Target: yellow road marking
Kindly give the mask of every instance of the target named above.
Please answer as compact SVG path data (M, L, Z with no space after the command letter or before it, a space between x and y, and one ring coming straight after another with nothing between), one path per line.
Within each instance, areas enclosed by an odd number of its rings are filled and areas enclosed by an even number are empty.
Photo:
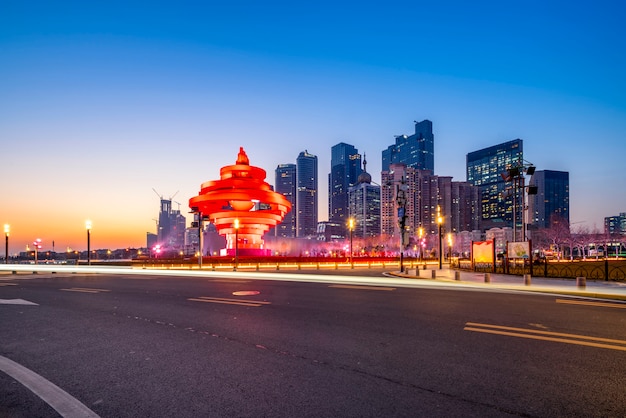
M556 299L556 303L567 304L585 305L592 306L606 307L626 309L626 304L613 303L605 302L583 301L579 300L560 299Z
M396 290L396 288L390 287L372 286L350 285L329 285L330 288L356 289L361 290L369 290L388 291L392 291Z
M467 322L463 330L524 338L564 343L610 349L622 351L626 351L626 340L611 339L573 334L544 331L495 325ZM603 344L605 343L619 344L620 345ZM582 340L590 340L588 341L580 341Z
M234 299L225 298L205 297L200 297L198 298L188 298L189 301L212 303L231 304L235 305L250 306L258 307L271 304L271 302L259 301L250 300Z

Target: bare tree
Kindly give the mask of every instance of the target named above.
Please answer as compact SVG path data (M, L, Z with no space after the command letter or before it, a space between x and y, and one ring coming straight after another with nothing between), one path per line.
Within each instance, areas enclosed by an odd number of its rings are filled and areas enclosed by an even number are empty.
M557 253L557 257L560 261L564 244L569 243L571 239L570 227L567 219L557 215L553 215L550 220L550 227L543 232L551 244L556 248Z

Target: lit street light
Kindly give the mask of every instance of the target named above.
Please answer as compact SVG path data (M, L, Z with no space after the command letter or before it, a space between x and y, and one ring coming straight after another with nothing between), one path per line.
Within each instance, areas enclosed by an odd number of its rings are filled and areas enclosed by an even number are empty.
M419 245L419 259L421 263L423 259L423 237L424 231L423 227L419 227L418 229Z
M238 218L234 220L235 236L235 271L238 267L238 233L240 225L239 219Z
M38 250L41 249L41 244L42 240L39 238L38 238L33 242L35 251L34 252L34 260L36 266L38 263Z
M88 265L90 265L91 256L90 251L90 234L92 226L92 222L89 220L88 219L85 223L86 228L87 232L87 257Z
M439 269L442 269L442 257L443 259L442 250L442 227L443 219L440 213L440 209L438 205L438 213L437 217L438 229L439 249L438 257L439 259Z
M4 224L5 242L5 264L8 264L9 256L9 239L10 225L8 224Z
M355 226L355 222L354 218L349 218L348 222L348 226L350 235L350 263L352 268L354 268L353 261L353 231Z
M447 235L448 245L448 262L451 263L452 251L452 242L453 244L452 237L452 233L448 233Z

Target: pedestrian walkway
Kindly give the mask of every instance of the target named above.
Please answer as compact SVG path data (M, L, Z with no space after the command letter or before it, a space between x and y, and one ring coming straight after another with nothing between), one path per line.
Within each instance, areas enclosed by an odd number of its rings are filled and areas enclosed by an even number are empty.
M482 273L470 271L451 269L446 264L440 269L435 266L429 266L425 269L421 268L413 268L407 269L403 272L394 272L393 275L399 277L451 282L467 285L470 284L479 287L487 287L503 289L561 294L566 295L620 300L626 302L626 282L605 281L599 280L560 278L533 277L529 275L521 276L492 273Z

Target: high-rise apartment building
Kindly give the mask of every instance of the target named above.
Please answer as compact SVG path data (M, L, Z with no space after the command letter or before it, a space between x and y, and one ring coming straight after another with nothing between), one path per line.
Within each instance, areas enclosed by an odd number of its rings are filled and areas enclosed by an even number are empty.
M415 121L415 133L412 135L399 135L395 137L395 144L390 146L382 152L382 171L388 171L390 164L405 164L407 167L422 170L431 170L434 174L434 137L432 129L432 122L428 120L424 120L420 122Z
M318 161L317 156L309 153L306 150L298 155L296 162L296 180L297 184L296 195L296 236L302 238L317 236L318 210Z
M564 221L569 224L569 172L546 170L541 170L534 173L530 180L529 185L537 187L537 193L533 195L528 195L529 217L529 223L538 228L550 228L553 223L559 221Z
M344 143L339 143L331 148L331 171L329 174L329 181L328 185L329 189L328 197L329 201L329 221L343 226L344 230L344 237L347 230L346 224L349 216L348 199L348 189L357 183L358 177L361 173L361 156L358 151L354 146Z
M604 226L605 234L612 236L619 235L626 236L626 212L622 212L617 216L604 217Z
M523 162L523 142L520 138L472 152L468 153L466 157L466 167L467 181L472 185L479 187L481 195L481 216L480 229L485 230L495 227L513 227L513 203L515 192L510 182L505 181L502 174L512 167L519 167ZM516 214L515 218L518 225L522 222L522 205L516 205Z
M454 182L450 176L434 176L430 170L419 170L407 167L403 164L391 164L388 171L381 172L381 231L383 235L395 237L399 237L401 224L400 219L401 213L406 216L404 225L409 237L417 236L419 228L423 228L424 235L437 235L439 231L438 216L443 217L442 230L446 233L456 233L466 231L472 231L478 229L480 214L480 193L478 187L473 186L466 182Z
M356 185L349 187L348 191L349 209L349 218L354 218L355 224L353 233L355 237L363 238L368 237L379 236L381 232L381 207L380 186L372 184L371 176L366 170L366 162L364 158L364 170L358 177Z
M480 229L481 210L480 191L478 187L474 186L467 182L451 182L451 224L452 232L475 231Z
M292 204L292 210L287 213L281 222L275 228L275 235L278 237L286 237L291 238L296 237L296 221L297 205L296 201L297 193L297 189L296 164L279 164L275 171L275 191L283 195Z

